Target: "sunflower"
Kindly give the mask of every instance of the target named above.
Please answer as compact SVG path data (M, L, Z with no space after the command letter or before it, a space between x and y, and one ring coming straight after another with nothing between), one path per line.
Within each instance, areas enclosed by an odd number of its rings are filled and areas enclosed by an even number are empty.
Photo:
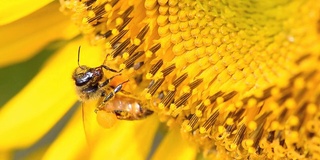
M16 14L11 12L20 6L10 2L4 6L7 18L1 21L1 30L5 31L11 39L2 42L5 55L0 64L4 66L29 58L47 43L59 39L62 43L49 45L45 48L56 47L57 51L48 59L39 72L25 87L2 107L0 114L0 148L3 156L9 156L15 149L30 147L42 137L64 116L68 119L61 122L67 123L51 143L44 144L36 150L37 156L43 159L116 159L120 158L149 159L196 159L198 153L209 159L317 159L320 155L319 127L320 87L320 47L319 43L320 33L320 4L313 0L287 0L263 2L257 1L209 1L201 0L193 1L161 0L157 1L93 0L61 0L60 10L70 16L71 21L57 12L57 3L39 4L32 9L43 8L27 16L23 17L31 12L30 8L20 5L22 12ZM145 107L155 112L153 115L138 121L118 121L111 129L102 129L97 123L93 110L97 106L96 101L85 102L85 109L89 111L83 123L88 124L84 133L82 124L80 107L70 109L76 102L74 83L70 77L77 64L77 48L81 44L80 64L94 67L103 64L121 71L122 76L129 81L124 88L125 92L139 99ZM169 131L163 133L166 127L161 124L159 120L169 126ZM29 35L13 34L20 31L25 34L31 30ZM42 27L48 29L48 33L42 33ZM31 27L24 27L29 23Z
M183 153L175 156L176 158L185 159L189 157L195 157L196 153L195 147L189 145L174 131L167 132L155 117L150 117L148 121L126 122L118 122L113 128L96 133L84 130L81 108L77 100L74 83L71 77L72 73L77 66L77 48L82 45L80 62L89 66L100 66L104 59L100 49L90 46L79 34L79 30L70 19L59 11L60 3L48 1L43 4L36 2L29 7L31 1L14 3L8 2L3 7L1 15L11 15L6 17L1 17L1 25L0 32L2 36L1 41L1 65L2 81L0 121L0 140L1 144L0 159L100 159L105 156L113 159L130 157L136 159L141 159L163 157L165 152L170 153L178 152ZM89 147L86 134L98 136L99 140ZM166 150L173 140L178 149ZM18 7L22 12L14 12ZM94 114L94 107L90 112ZM22 88L25 83L29 84ZM134 145L128 146L129 142ZM159 144L161 139L163 143Z

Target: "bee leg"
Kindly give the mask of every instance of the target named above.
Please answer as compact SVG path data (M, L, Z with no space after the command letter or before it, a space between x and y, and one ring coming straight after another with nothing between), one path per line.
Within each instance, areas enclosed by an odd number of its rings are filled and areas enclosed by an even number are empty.
M107 85L114 77L119 76L122 74L118 74L116 75L111 77L107 79L102 83L99 85L99 87L103 87Z
M101 110L103 110L104 102L104 100L101 105L100 103L99 107L98 105L94 111L96 113ZM104 91L103 91L100 96L103 97L107 96L106 95L106 92Z
M105 65L101 65L102 68L103 66L103 68L112 72L119 73L123 70L122 69L118 71L114 69L110 68L109 67Z
M117 92L121 91L123 84L127 83L129 80L125 81L116 86L114 90L107 95L106 94L104 91L101 95L103 97L105 97L101 105L99 106L95 109L95 113L97 113L97 111L102 110L105 103L114 97Z
M123 84L127 83L129 80L128 80L126 81L125 81L116 86L114 90L112 91L114 92L111 92L104 98L103 103L107 102L109 100L114 97L117 92L121 91Z

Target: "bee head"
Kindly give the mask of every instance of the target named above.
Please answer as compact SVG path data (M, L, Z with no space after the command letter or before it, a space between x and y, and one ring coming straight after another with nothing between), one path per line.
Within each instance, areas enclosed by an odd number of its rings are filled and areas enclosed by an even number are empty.
M89 68L86 66L78 66L80 67L76 68L72 76L72 77L75 82L76 86L82 86L89 82L92 78L92 76L93 76L91 72L87 72L89 71Z
M75 70L72 76L72 77L75 82L76 86L80 86L89 85L93 86L98 84L98 82L102 79L103 75L102 67L90 68L84 65L80 65L79 60L80 55L80 51L81 45L78 50L78 66Z

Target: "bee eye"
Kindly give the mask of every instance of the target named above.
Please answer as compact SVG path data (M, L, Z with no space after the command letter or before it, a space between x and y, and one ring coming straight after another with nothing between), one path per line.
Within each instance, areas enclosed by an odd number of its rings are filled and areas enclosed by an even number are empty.
M79 77L75 79L76 83L77 86L81 86L84 85L92 79L93 75L93 73L91 72L87 72L84 74L79 74Z

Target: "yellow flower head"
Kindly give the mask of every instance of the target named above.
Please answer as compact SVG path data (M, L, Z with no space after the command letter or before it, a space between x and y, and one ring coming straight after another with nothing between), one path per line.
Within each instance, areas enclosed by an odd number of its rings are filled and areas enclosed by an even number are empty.
M315 159L320 156L319 112L320 102L320 29L319 25L320 13L320 3L314 0L244 1L171 0L148 0L142 1L120 0L60 0L62 12L71 14L71 18L91 45L98 46L102 49L101 63L110 69L103 70L103 80L113 79L105 88L108 94L104 94L97 104L89 102L83 107L92 114L85 118L93 119L97 116L100 124L107 125L105 121L114 120L114 115L101 111L111 111L101 106L103 100L110 94L134 99L143 108L154 112L162 122L173 128L179 127L182 136L199 148L208 159ZM109 145L126 144L124 139L100 141L98 137L104 132L95 132L94 126L86 133L90 143L89 149L99 160L99 153L103 153L104 146ZM115 127L118 132L108 132L108 135L122 134L120 126L124 127L133 132L140 129L148 133L148 124L151 129L146 139L151 139L157 126L152 126L154 119L150 118L137 122L125 122ZM180 152L173 147L175 139L171 136L162 142L171 148L170 153ZM99 51L86 53L80 55L100 56ZM160 157L158 153L166 153L161 144L159 151L153 156ZM195 153L193 149L188 148L184 150L194 157ZM150 142L140 151L147 154ZM120 92L111 89L123 84ZM126 114L112 112L119 118ZM74 77L77 86L83 82ZM98 107L97 115L93 111L93 107ZM182 148L183 142L176 145ZM122 137L126 137L128 133L123 133ZM120 105L115 107L124 108Z
M107 56L106 65L121 69L131 85L125 90L133 94L159 115L161 120L166 121L168 125L181 124L181 133L188 139L197 143L209 156L241 158L314 158L319 156L319 148L310 147L320 143L316 140L319 136L315 131L319 122L318 116L320 88L318 84L320 80L319 55L319 31L320 5L309 1L275 1L265 2L233 1L206 1L148 0L139 2L119 0L107 1L103 0L99 1L90 0L81 2L72 0L62 2L63 7L73 12L72 18L92 44L102 46Z

